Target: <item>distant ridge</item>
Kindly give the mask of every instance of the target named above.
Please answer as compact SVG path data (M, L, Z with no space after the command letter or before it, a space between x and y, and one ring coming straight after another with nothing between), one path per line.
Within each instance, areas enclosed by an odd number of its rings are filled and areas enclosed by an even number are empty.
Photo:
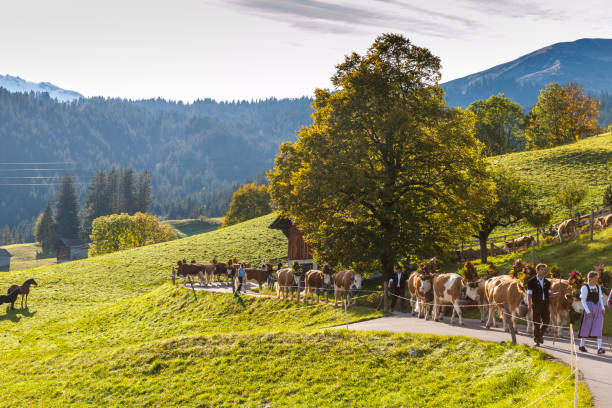
M50 97L61 102L69 102L83 97L83 95L77 92L63 89L58 87L55 85L48 82L33 83L25 80L19 77L8 75L0 75L0 88L4 88L10 92L14 92L27 93L31 92L40 93L48 93Z
M446 93L447 103L451 106L467 107L474 100L487 98L494 94L503 93L527 109L536 103L540 88L551 82L562 84L573 82L580 84L587 92L597 95L603 92L612 92L612 39L582 39L572 42L561 42L540 49L511 61L474 74L441 84Z

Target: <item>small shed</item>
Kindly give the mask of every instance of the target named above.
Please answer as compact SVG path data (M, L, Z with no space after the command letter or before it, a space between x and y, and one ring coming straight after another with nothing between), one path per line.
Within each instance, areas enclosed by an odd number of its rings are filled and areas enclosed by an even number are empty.
M65 238L59 238L57 242L57 262L65 262L75 260L88 258L88 254L89 246L86 242L81 241L77 239Z
M2 248L0 248L0 270L7 271L9 270L10 266L10 261L11 255L6 249Z
M313 269L317 269L317 265L314 263L312 250L308 244L304 241L303 234L290 220L279 216L269 226L270 229L280 229L288 239L288 265L291 266L295 261L305 266L305 270Z

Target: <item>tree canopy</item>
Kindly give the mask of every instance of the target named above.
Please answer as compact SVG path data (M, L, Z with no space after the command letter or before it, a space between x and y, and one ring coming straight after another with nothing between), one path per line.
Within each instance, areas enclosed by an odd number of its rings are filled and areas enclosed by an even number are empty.
M522 144L525 118L521 106L517 103L513 102L502 94L492 95L489 99L483 100L478 100L469 105L468 110L472 111L476 116L476 136L485 146L485 152L489 155L497 155L522 150Z
M177 238L176 232L168 225L160 222L155 216L138 212L132 216L125 213L109 215L96 218L92 224L92 232L90 237L92 241L91 255L97 255L114 252L120 250L148 245L172 240Z
M270 204L270 197L266 186L255 183L246 184L234 192L228 212L224 218L222 226L227 226L235 224L254 218L268 214L272 211Z
M514 175L508 169L500 168L490 170L489 175L495 186L494 202L492 206L482 208L481 220L476 237L480 240L481 259L482 263L487 263L487 242L488 238L494 229L498 227L506 227L514 224L530 216L534 206L531 189L530 185Z
M442 247L450 246L473 231L479 220L478 210L490 200L492 186L487 180L481 144L474 135L474 115L470 112L446 108L442 89L438 86L440 61L426 49L414 45L401 35L386 34L377 38L364 56L353 52L339 65L332 79L335 90L317 89L315 93L313 125L300 129L297 143L283 143L273 169L269 174L270 194L279 212L297 224L315 251L315 256L334 264L349 265L353 262L377 263L387 275L393 274L393 265L402 257L413 254L425 256Z
M588 96L579 85L570 83L562 86L552 82L541 91L537 103L529 114L529 124L524 133L528 149L537 149L551 147L563 144L596 134L598 130L597 122L601 109L601 103L598 99Z

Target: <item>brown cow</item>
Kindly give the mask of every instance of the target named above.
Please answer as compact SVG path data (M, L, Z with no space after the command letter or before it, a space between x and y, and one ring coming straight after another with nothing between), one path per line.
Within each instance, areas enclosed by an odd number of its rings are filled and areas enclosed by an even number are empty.
M339 271L333 274L332 278L334 285L334 306L337 306L337 302L338 298L342 298L346 303L346 304L350 304L350 289L353 284L357 289L361 289L362 278L361 274L355 271L347 270Z
M479 306L481 317L481 323L485 323L485 319L487 315L489 308L489 303L487 297L485 288L486 284L486 279L480 279L477 281L478 285L477 289L478 291L478 299L477 303Z
M178 266L177 271L177 276L182 276L184 280L183 282L184 284L189 276L190 281L192 276L198 276L198 277L202 286L205 282L204 269L202 264L198 264L194 261L191 263L187 263L186 260L180 260L176 262Z
M454 324L456 313L459 317L459 324L464 325L462 318L462 312L459 303L461 299L462 290L465 286L467 297L477 302L479 300L477 283L473 281L473 285L467 285L463 278L459 274L453 273L448 273L435 276L432 281L434 293L433 320L439 321L443 321L443 312L441 318L440 306L444 304L452 304L453 308L450 323Z
M277 297L280 298L282 297L287 298L290 291L291 295L291 300L293 300L294 292L294 276L292 268L283 268L277 271L277 283L276 281L277 289Z
M597 218L597 223L601 229L604 229L610 227L612 224L612 214L607 214L609 215L602 216Z
M557 326L565 326L569 324L570 316L570 312L572 309L577 313L582 313L583 310L581 302L573 297L573 291L568 280L562 279L551 279L550 310L550 320L552 325ZM560 331L557 331L557 327L553 327L552 333L556 336L557 335L561 336L564 334Z
M268 269L254 268L244 268L245 276L243 283L243 287L246 292L246 283L250 281L251 282L257 283L259 287L259 291L261 292L263 284L267 281L269 274ZM238 277L236 275L235 282L236 288L238 287L239 283Z
M577 235L578 227L578 222L574 219L569 219L562 222L557 228L557 235L560 242L563 242L564 238L572 238Z
M534 241L534 236L522 236L510 241L504 241L504 249L510 252L516 252L520 251L525 250L531 247L531 246Z
M316 291L317 297L317 303L319 302L321 293L323 289L323 285L325 280L325 274L320 270L311 270L306 273L305 280L305 286L304 303L306 303L309 295L309 293L312 297L313 302L314 300L314 294Z
M514 324L518 313L518 309L522 299L526 299L526 294L522 282L507 275L500 275L487 280L485 286L488 303L497 305L489 307L489 318L486 327L497 327L495 320L495 310L497 309L502 316L504 330L509 332L509 327L506 314L502 303L507 302L513 324Z

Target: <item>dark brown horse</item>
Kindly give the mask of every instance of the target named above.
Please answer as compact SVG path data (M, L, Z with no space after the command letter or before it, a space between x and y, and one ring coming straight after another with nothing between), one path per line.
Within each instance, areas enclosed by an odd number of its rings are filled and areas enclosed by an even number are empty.
M18 290L18 293L22 295L21 300L21 308L24 308L23 307L24 295L25 297L26 308L27 306L27 300L30 290L30 286L32 285L37 286L36 280L32 279L28 279L21 285L12 285L8 290L9 294L13 292L13 290Z
M0 295L0 304L6 303L10 303L11 305L11 310L15 309L14 308L14 303L19 293L19 289L15 289L11 290L9 288L8 295ZM18 285L13 285L16 286Z
M30 287L31 285L38 286L38 283L33 279L29 279L26 281L22 283L24 284L20 286L18 285L13 285L9 288L8 293L10 294L13 290L17 289L21 295L21 307L23 310L23 298L25 295L26 301L26 307L28 307L28 296L30 293Z

